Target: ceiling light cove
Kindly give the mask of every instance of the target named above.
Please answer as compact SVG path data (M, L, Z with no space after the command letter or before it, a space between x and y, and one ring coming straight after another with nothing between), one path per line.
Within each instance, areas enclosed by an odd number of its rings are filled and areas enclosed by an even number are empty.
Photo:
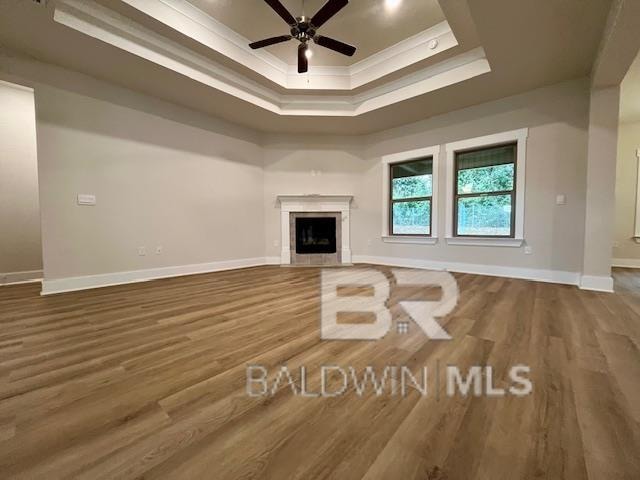
M384 0L385 6L388 11L392 11L398 8L402 2L402 0Z

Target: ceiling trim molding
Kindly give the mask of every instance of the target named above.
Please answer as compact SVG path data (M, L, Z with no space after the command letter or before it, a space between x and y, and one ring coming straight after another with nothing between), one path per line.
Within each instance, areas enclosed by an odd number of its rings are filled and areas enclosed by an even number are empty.
M370 56L350 66L311 66L307 75L297 74L297 65L290 65L265 50L251 50L248 45L251 41L223 24L185 0L122 0L123 2L209 48L250 69L285 89L314 90L353 90L409 66L457 46L458 42L448 23L444 21L417 34Z
M354 95L324 95L282 94L208 58L194 52L186 47L144 27L122 15L92 1L65 0L57 4L54 14L54 21L169 69L194 80L280 115L301 116L356 116L490 72L490 67L483 49L477 48L364 92Z

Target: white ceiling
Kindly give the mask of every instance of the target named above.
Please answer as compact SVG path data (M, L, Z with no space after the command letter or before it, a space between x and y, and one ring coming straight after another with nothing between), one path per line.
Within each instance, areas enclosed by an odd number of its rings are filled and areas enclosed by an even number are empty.
M416 73L482 46L491 67L491 72L426 92L356 116L312 115L291 116L274 113L174 70L55 22L52 17L57 1L51 0L45 9L25 0L1 0L0 5L0 48L72 70L262 131L273 132L299 132L337 134L364 134L398 126L446 112L589 74L603 30L611 2L607 0L588 2L573 0L542 2L538 0L471 0L441 1L441 7L459 45L401 69L348 94L360 94L365 89L378 87L391 79L403 81ZM105 5L129 17L132 25L141 25L211 60L254 83L270 88L279 95L287 91L246 65L234 60L153 18L126 5L123 0L99 0ZM322 102L344 92L308 89L294 96ZM339 30L331 35L349 41L349 31ZM250 0L216 0L220 3L243 3ZM0 71L19 67L0 64ZM359 0L353 0L345 10L356 6ZM366 0L371 4L381 4L384 0ZM65 81L58 81L58 86L65 89ZM273 14L276 24L280 19Z
M358 47L354 57L347 57L318 46L313 47L313 65L338 66L350 65L439 23L446 20L437 0L404 0L394 9L385 8L385 1L365 0L353 0L320 29L319 33ZM189 0L192 4L251 41L290 33L288 25L262 0ZM282 4L296 17L302 15L304 2L304 14L310 18L327 0L281 0ZM271 46L266 49L285 62L292 65L296 63L297 42L291 41L287 43Z

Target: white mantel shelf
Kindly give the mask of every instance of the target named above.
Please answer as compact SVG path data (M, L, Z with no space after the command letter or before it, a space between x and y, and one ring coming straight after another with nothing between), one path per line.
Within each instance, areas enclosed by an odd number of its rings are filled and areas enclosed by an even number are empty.
M291 258L290 227L289 217L292 212L339 212L341 215L342 229L342 238L337 240L341 242L342 250L342 263L351 264L350 235L350 206L353 196L349 195L300 194L294 195L278 195L276 199L280 202L281 216L281 264L291 264Z
M312 201L316 202L319 201L328 201L351 202L354 196L350 195L342 195L308 194L292 194L290 195L278 195L277 197L278 201L283 202L289 202Z

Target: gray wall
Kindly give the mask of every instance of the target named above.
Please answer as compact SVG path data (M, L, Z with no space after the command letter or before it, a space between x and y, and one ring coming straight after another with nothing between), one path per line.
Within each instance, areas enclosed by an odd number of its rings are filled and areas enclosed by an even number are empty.
M586 79L571 81L443 115L366 137L284 136L264 135L81 75L40 64L27 72L36 91L45 278L52 279L232 260L280 257L280 223L277 194L351 194L355 197L352 214L352 252L357 256L437 261L569 272L581 272L584 248L589 83ZM381 242L382 207L382 155L461 140L528 126L525 238L533 253L525 255L524 248L449 246L441 240L437 245L400 245ZM443 152L440 163L439 233L445 233L445 161ZM76 206L76 195L81 193L97 195L96 207ZM566 194L567 205L555 205L556 194ZM146 246L147 256L138 256L139 246ZM156 246L163 246L162 254L155 255Z
M38 84L36 90L45 279L51 279L259 257L264 257L263 188L262 151L251 132L212 120L189 111L100 84L100 96L110 89L119 103ZM92 194L97 196L97 206L77 206L76 194ZM146 256L137 255L140 246L146 247ZM157 246L162 246L162 254L156 254Z
M42 269L42 257L38 195L36 132L33 91L27 88L0 81L0 283L24 280L39 276Z
M580 80L560 84L439 116L411 125L363 138L305 138L295 141L280 137L268 137L265 146L265 168L266 244L268 256L279 256L279 219L275 197L279 194L330 193L355 195L352 216L352 251L357 255L493 265L572 272L581 272L584 231L584 211L589 101L588 81ZM436 245L404 245L383 243L381 239L382 209L382 155L451 142L528 126L526 186L525 238L532 251L530 255L524 254L524 248L449 246L442 240ZM443 148L440 165L439 235L445 236L445 161ZM567 205L555 205L556 194L566 194Z

